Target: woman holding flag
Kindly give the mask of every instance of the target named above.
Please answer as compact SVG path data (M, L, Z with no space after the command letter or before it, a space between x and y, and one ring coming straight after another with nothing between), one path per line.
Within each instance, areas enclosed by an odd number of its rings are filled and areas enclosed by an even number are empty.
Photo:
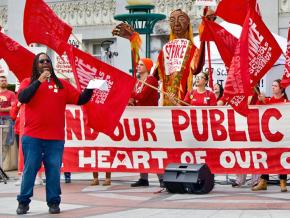
M157 92L158 82L157 80L154 76L150 75L150 71L153 66L153 63L151 59L147 58L141 58L138 63L137 68L137 73L139 74L140 78L140 79L137 83L129 101L129 105L134 106L158 106L158 90ZM140 173L140 177L139 180L132 184L131 183L131 187L148 186L149 186L148 175L148 173ZM164 188L163 178L163 174L157 174L161 188ZM154 89L145 84L149 84L151 86L156 88Z

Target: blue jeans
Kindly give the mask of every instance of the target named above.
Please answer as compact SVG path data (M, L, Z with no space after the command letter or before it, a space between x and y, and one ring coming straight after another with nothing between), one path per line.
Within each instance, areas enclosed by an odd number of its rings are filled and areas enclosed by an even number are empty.
M0 116L0 124L3 125L8 125L8 129L6 137L7 138L3 137L5 138L5 143L4 141L3 145L10 146L14 144L15 135L14 134L14 121L9 117L11 116Z
M60 181L60 170L62 163L62 159L64 147L64 140L45 140L31 137L27 136L22 136L22 146L24 158L24 170L23 172L20 193L17 197L18 202L25 205L29 204L31 200L30 199L33 195L33 189L36 175L41 166L42 162L43 162L45 168L46 180L46 200L49 207L52 204L60 204L61 199L60 196L61 192Z

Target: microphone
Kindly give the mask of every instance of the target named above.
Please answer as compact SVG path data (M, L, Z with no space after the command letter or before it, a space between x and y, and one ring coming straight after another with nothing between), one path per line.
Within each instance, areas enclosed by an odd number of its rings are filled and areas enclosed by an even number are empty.
M47 82L50 83L50 77L51 76L47 77Z

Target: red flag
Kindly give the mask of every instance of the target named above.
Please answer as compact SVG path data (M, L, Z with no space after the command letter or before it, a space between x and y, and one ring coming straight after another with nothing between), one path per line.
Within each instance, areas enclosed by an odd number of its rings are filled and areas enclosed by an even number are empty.
M206 20L208 19L203 19L204 30L201 37L201 41L214 41L218 49L222 59L224 62L226 67L229 68L233 57L238 40L238 39L218 24L212 21Z
M109 91L94 90L94 93L89 103L83 106L84 112L86 113L87 117L88 126L99 132L110 134L114 131L131 95L132 90L136 82L136 79L118 69L111 66L78 49L71 46L69 57L77 84L80 90L84 90L91 79L102 79L107 81Z
M250 7L250 9L244 23L241 35L229 70L224 92L230 99L230 103L236 111L244 115L248 115L247 96L251 95L251 87L254 87L257 83L268 71L280 56L282 51L275 39L253 7Z
M23 26L24 30L24 36L26 41L28 45L32 43L39 43L45 45L49 47L55 51L61 56L64 52L66 47L64 46L64 42L66 43L72 31L71 27L60 19L46 3L42 0L26 0L24 15L24 22Z
M0 33L0 58L3 58L9 67L10 71L12 71L20 82L25 78L30 77L30 76L32 72L32 66L35 55L31 52L9 37L1 32Z
M281 82L281 86L285 88L289 86L290 84L290 26L288 29L288 40L287 47L286 60L285 65L284 72Z
M247 115L249 111L247 101L247 99L250 94L250 81L248 51L249 21L250 18L248 14L243 27L241 35L235 50L234 56L231 62L225 86L224 94L226 98L229 98L229 104L239 113L244 116L248 116Z
M266 26L262 20L262 19L255 9L250 9L250 20L249 35L248 39L249 49L248 53L249 57L249 70L251 81L251 86L254 87L259 81L272 67L281 55L282 51L279 45L272 34Z
M228 22L236 24L243 26L246 17L248 12L249 4L257 6L256 7L255 11L256 10L259 15L260 13L259 7L255 0L222 0L218 5L218 6L216 10L216 15Z

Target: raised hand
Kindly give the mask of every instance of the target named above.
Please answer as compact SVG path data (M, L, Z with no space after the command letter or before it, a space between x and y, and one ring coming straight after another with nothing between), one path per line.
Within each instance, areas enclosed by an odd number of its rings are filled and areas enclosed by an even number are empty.
M130 40L130 39L135 31L134 31L133 27L126 23L121 23L119 24L113 29L112 34L118 36L123 37L121 38L125 38L129 40Z

